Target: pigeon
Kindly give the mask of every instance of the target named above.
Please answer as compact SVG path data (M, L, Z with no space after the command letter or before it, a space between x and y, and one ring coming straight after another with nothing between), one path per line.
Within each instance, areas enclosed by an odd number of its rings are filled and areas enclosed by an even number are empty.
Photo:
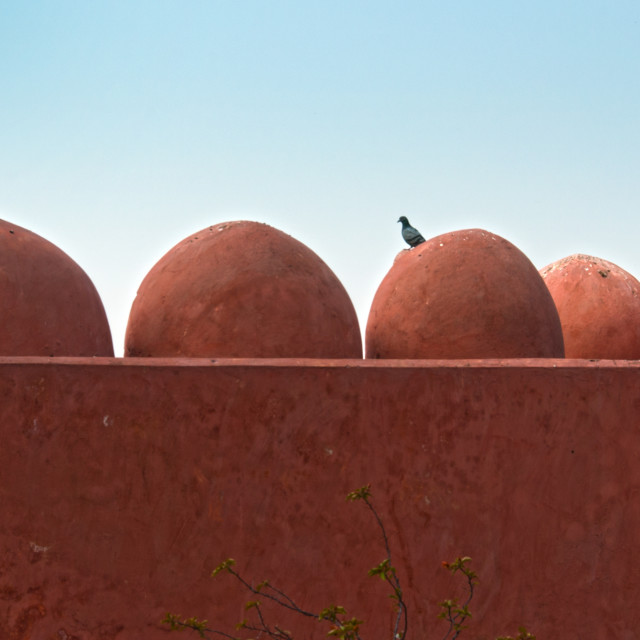
M425 240L418 230L411 226L408 220L405 216L401 216L397 222L402 222L402 237L412 248L426 241Z

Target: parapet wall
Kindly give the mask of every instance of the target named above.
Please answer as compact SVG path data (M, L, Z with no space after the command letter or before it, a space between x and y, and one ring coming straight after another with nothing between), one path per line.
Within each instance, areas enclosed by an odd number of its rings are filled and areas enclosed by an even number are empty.
M0 531L0 638L156 640L172 636L158 622L168 612L198 616L227 631L244 616L245 595L228 575L212 580L208 574L221 560L232 556L248 579L268 579L311 610L337 603L364 620L363 637L386 638L392 616L386 583L367 577L367 570L384 559L384 549L371 517L361 505L345 502L345 493L369 483L386 526L408 603L410 638L442 638L446 626L436 618L439 600L456 595L457 580L441 568L441 561L469 554L480 577L469 638L493 638L525 625L540 638L635 638L639 627L640 566L636 538L640 525L640 363L625 361L544 360L466 361L259 360L64 358L1 358L0 363L0 496L4 523ZM280 617L282 625L304 637L325 637L325 627Z

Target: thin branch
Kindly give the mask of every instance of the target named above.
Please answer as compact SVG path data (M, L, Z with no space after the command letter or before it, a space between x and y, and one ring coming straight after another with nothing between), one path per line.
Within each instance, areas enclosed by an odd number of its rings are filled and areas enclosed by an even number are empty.
M259 590L254 587L241 576L241 575L231 568L226 569L235 577L253 594L263 596L275 602L281 606L307 617L311 617L318 618L317 614L305 610L300 607L288 596L279 590L267 583L267 586L285 599L282 599L264 591Z
M382 535L387 556L388 563L392 570L386 573L387 578L394 588L394 592L398 603L398 611L395 622L392 640L406 639L408 624L408 612L406 604L403 598L403 593L400 585L400 581L396 574L395 569L392 564L391 551L385 527L381 518L369 500L367 495L365 494L361 497L369 509L374 516ZM400 637L398 634L400 623L404 618L404 625Z

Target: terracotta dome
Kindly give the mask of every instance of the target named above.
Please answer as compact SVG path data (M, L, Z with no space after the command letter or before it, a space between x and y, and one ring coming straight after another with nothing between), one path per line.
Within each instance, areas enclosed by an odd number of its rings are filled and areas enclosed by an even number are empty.
M107 318L100 297L89 277L70 257L45 239L19 226L0 220L0 356L113 356L113 345Z
M559 313L564 335L566 358L640 359L640 282L628 272L611 262L592 256L575 254L544 267L540 272L554 300Z
M373 300L366 331L366 358L450 359L563 357L564 353L560 321L551 296L535 267L523 253L507 240L484 230L472 229L448 233L431 239L413 249L401 251L381 284Z
M213 225L185 239L168 252L152 269L141 284L130 314L125 341L125 355L132 356L362 358L362 342L356 313L346 291L328 266L306 246L282 232L267 225L255 222L239 221Z

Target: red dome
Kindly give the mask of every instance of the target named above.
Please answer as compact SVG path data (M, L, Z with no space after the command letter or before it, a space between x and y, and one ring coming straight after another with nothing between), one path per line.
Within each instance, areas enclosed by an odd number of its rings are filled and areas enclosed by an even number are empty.
M366 333L366 358L401 358L420 359L564 357L563 342L560 321L552 299L537 270L525 255L505 239L483 230L473 229L448 233L429 240L412 249L400 253L376 293L369 316Z
M597 257L576 254L557 261L541 270L541 274L554 300L559 313L564 335L566 358L640 359L640 282L630 274L615 264Z
M125 342L125 355L132 356L362 358L362 345L357 316L345 289L327 265L306 246L280 231L261 223L241 221L217 224L188 237L173 248L155 265L142 282L130 313Z
M107 318L100 298L92 282L80 267L67 255L45 239L16 225L0 220L0 315L1 319L0 344L0 356L113 356L113 345Z

